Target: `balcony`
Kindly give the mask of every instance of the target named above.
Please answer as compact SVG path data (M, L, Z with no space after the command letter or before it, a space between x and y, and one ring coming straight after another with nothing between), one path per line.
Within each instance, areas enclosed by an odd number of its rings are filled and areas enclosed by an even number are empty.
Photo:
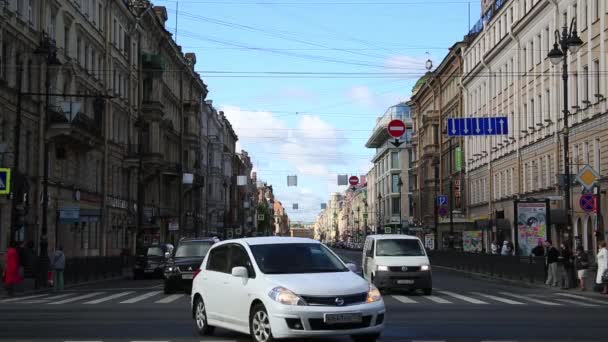
M159 153L152 153L149 145L143 144L140 152L140 144L127 144L127 154L125 158L125 163L127 167L131 168L135 168L139 167L139 161L141 156L143 158L142 162L145 169L152 170L156 169L163 164L163 156Z
M184 131L183 137L186 143L189 143L195 145L196 147L200 146L200 140L201 140L198 134L192 130L187 128L186 127L185 133Z
M53 139L59 144L64 143L88 150L93 148L102 144L102 117L101 113L97 114L91 117L80 111L81 108L79 103L67 102L62 102L57 105L49 107L48 116L47 139Z
M165 64L164 60L161 55L146 54L142 54L142 66L144 70L144 72L160 72L162 73L165 69Z

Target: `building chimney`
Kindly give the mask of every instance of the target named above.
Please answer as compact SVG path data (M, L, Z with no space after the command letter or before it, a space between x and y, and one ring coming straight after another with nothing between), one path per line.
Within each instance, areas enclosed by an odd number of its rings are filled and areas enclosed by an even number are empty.
M193 69L194 69L196 62L196 54L194 53L186 53L185 56L185 58L189 66Z
M157 17L161 22L164 29L167 19L168 21L168 16L167 12L166 7L162 6L154 6L153 9Z

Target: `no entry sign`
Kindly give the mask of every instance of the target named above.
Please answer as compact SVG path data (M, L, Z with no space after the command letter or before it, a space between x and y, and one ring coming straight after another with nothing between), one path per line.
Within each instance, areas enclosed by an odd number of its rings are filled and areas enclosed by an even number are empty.
M402 137L405 133L406 131L406 127L404 122L400 120L393 120L388 124L387 128L389 135L390 135L394 138L398 138Z
M355 186L358 185L359 181L359 178L356 176L352 176L349 178L349 182L351 186Z

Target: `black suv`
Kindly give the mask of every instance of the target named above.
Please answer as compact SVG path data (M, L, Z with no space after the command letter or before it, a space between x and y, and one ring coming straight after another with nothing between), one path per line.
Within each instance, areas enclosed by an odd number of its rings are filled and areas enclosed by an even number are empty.
M189 238L180 240L174 254L167 260L164 271L164 293L169 294L179 290L185 291L191 289L193 279L196 273L200 271L199 267L210 248L215 243L220 241L216 238Z

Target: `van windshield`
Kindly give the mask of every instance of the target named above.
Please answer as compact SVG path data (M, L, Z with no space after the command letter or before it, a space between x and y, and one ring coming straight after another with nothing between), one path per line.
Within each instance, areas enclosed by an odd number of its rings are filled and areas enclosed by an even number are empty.
M382 240L382 239L377 241L376 246L377 250L376 255L379 256L425 256L425 253L419 241L415 239L402 239Z

